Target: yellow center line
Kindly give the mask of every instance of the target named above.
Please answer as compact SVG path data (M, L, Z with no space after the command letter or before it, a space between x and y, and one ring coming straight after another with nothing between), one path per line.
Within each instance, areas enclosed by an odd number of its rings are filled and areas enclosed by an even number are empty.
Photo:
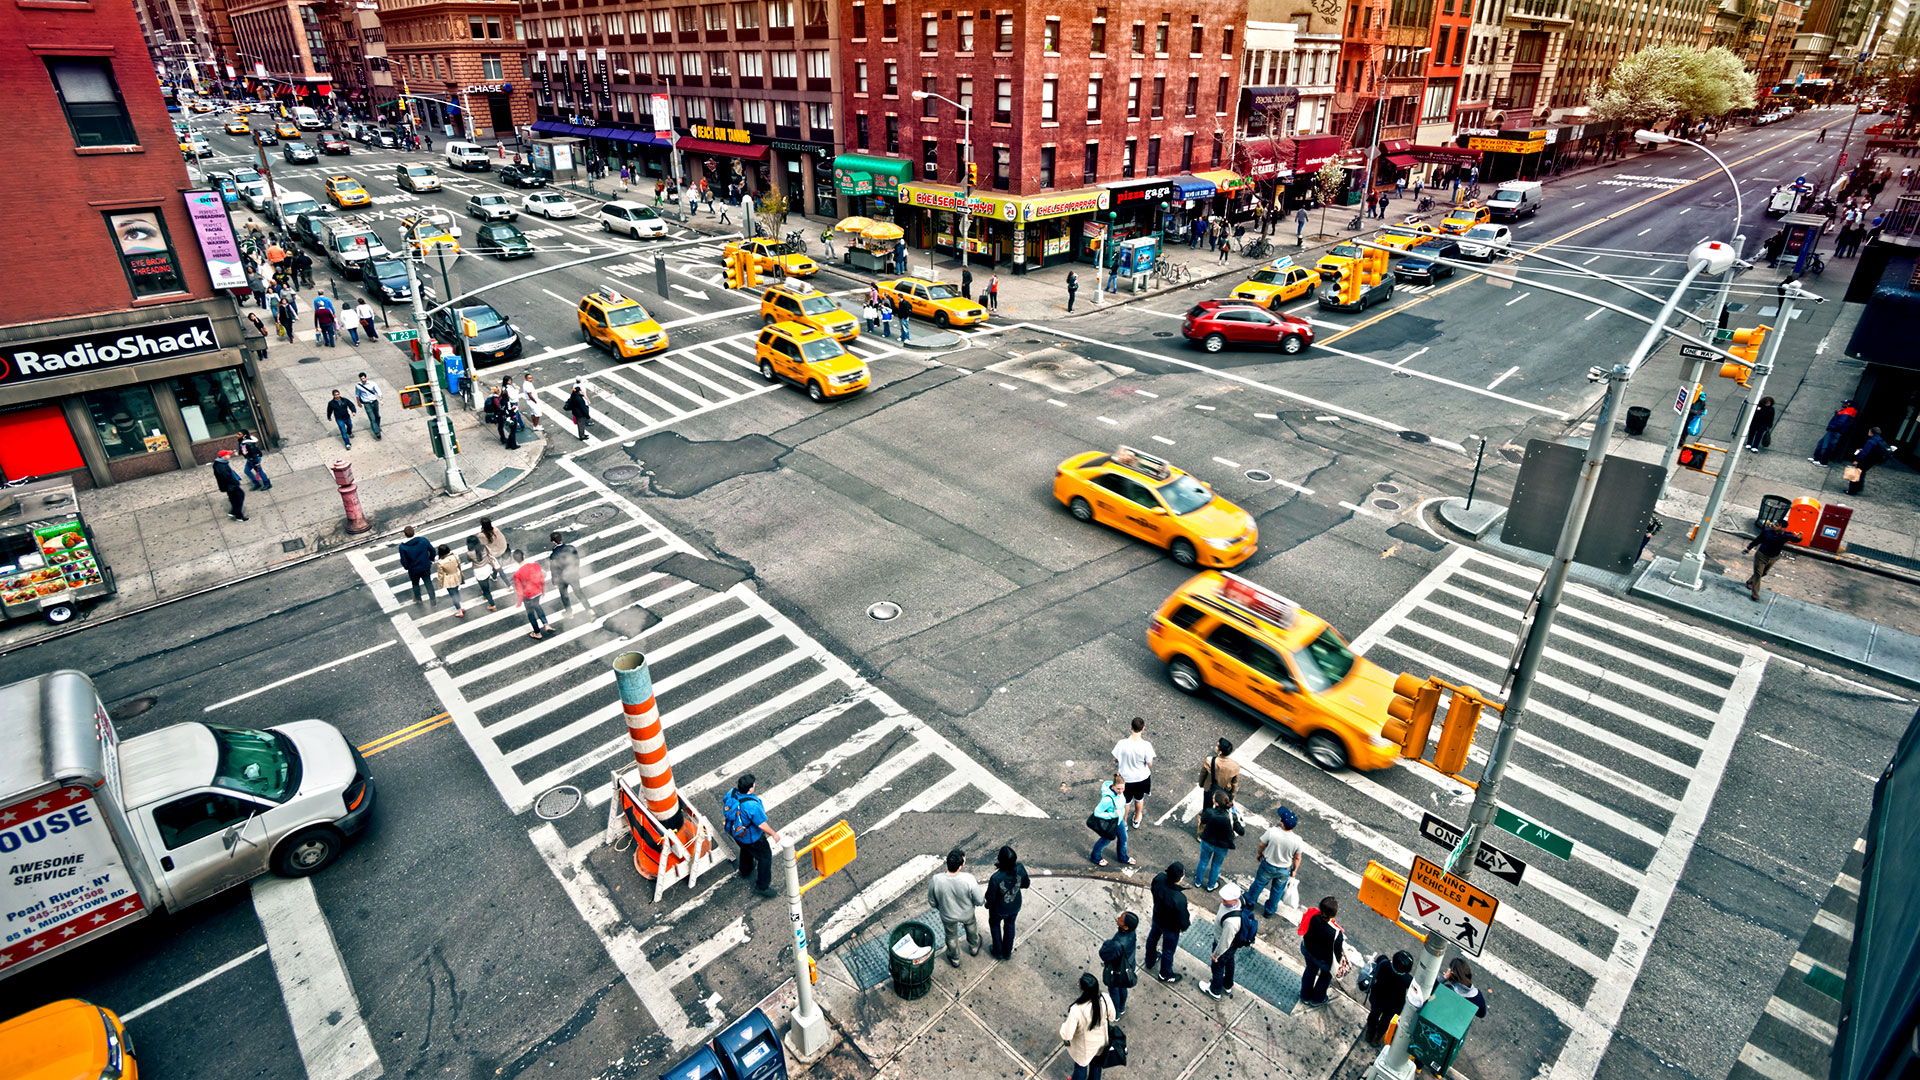
M1537 245L1533 250L1541 250L1564 242L1598 225L1606 223L1655 201L1710 179L1726 180L1727 176L1715 171L1655 194L1601 218L1586 223L1550 240ZM1422 295L1407 303L1384 311L1325 340L1325 344L1330 345L1390 317L1475 280L1474 276L1469 276ZM1728 164L1729 169L1784 149L1788 143L1813 136L1821 129L1814 129L1794 136Z
M378 738L357 748L365 755L375 754L450 723L451 718L449 713L442 713Z

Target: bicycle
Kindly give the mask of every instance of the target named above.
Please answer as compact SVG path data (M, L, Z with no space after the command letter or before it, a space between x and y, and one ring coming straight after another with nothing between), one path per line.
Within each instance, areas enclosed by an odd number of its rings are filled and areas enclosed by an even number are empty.
M796 230L787 234L785 238L785 242L793 253L804 254L808 253L808 245L804 232Z
M1272 245L1266 238L1262 237L1254 240L1244 246L1241 253L1249 258L1258 259L1266 258L1272 254Z
M1355 214L1348 222L1346 226L1346 230L1359 231L1363 226L1363 214Z
M1172 262L1163 262L1161 266L1161 275L1166 284L1179 284L1188 281L1191 277L1191 272L1184 264Z

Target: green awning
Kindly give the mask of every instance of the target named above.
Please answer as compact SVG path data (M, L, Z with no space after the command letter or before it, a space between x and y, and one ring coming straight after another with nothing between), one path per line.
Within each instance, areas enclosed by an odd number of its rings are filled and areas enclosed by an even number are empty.
M833 166L837 186L845 193L854 194L876 193L890 194L899 183L908 182L914 179L913 164L907 160L856 154L841 154L834 159ZM853 175L859 173L868 174L869 186L866 191L856 192L849 189L848 185L854 182Z
M841 193L851 195L863 195L872 194L874 189L872 174L864 171L844 171L836 170L835 174L838 189Z

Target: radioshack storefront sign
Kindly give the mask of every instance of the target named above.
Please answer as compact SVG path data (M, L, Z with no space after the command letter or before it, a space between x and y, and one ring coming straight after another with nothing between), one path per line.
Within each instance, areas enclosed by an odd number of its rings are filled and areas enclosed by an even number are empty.
M86 334L0 347L0 385L11 385L34 380L81 374L89 371L181 355L214 351L219 348L210 317L200 317L133 328L115 328Z

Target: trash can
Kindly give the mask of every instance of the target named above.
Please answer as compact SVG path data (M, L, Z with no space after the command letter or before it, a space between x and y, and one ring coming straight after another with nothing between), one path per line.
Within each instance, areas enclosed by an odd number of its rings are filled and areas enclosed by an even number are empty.
M1639 436L1644 434L1652 413L1648 407L1638 406L1631 406L1626 410L1625 431L1628 436Z
M936 934L932 928L918 921L907 921L895 927L889 937L889 964L895 991L903 1000L916 1000L929 993L934 965L934 949Z
M1785 525L1793 502L1787 497L1769 494L1762 497L1756 519L1756 528L1763 528L1768 525Z

